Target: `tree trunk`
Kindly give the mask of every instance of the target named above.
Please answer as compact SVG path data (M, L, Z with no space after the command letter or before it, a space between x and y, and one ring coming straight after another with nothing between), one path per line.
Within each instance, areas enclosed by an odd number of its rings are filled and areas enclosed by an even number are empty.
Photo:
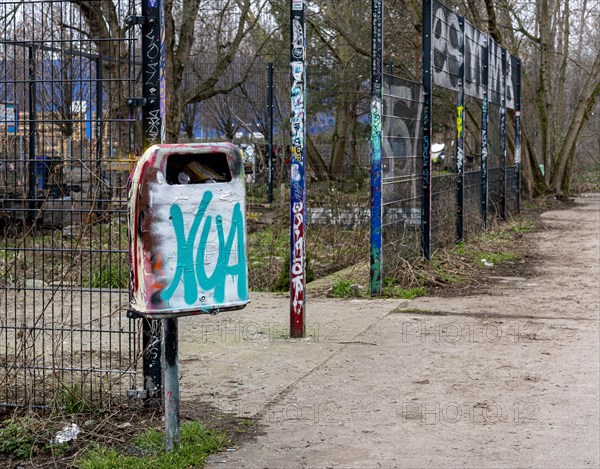
M551 75L552 65L551 58L553 50L552 43L550 37L550 26L551 20L549 10L548 0L540 0L538 4L537 13L537 21L540 31L540 75L538 93L538 110L540 122L542 139L542 158L545 169L545 181L549 184L554 151L552 125L549 118L552 114L552 82Z
M524 149L523 167L526 168L524 172L531 174L530 178L527 182L530 189L529 196L536 197L546 192L546 185L544 177L539 167L535 152L532 146L531 141L528 136L527 132L523 129L522 138Z
M326 165L322 158L313 141L311 137L307 133L306 144L306 151L308 162L314 173L316 180L326 180L330 179L330 175Z
M582 128L589 118L591 112L594 107L600 93L600 53L598 53L582 89L580 96L567 128L567 132L562 145L558 153L558 169L554 172L551 184L551 188L558 193L564 193L565 182L566 170L572 159L574 154L577 141Z
M344 164L349 127L351 126L352 116L349 115L351 111L348 107L347 93L343 92L339 100L337 100L335 125L332 137L332 148L330 168L330 173L334 179L340 179L344 177Z

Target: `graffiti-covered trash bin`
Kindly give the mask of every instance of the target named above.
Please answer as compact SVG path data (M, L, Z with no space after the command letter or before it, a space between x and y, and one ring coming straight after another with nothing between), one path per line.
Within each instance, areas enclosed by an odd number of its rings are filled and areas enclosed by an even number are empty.
M150 147L137 162L130 179L129 198L129 224L131 273L130 284L131 295L129 315L157 318L175 317L243 308L248 302L244 172L242 156L235 145L227 143L157 145Z

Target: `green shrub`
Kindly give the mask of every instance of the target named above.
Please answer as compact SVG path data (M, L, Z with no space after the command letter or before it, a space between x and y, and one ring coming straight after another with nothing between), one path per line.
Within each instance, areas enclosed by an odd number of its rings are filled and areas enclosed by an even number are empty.
M338 280L332 287L331 296L337 298L349 298L357 296L353 285L356 284L349 280Z
M56 402L59 408L65 412L72 415L87 413L91 412L93 410L89 400L84 394L84 392L81 386L73 385L66 385L56 394Z
M4 454L14 460L19 460L26 459L38 453L45 447L48 440L44 440L38 434L38 430L39 422L31 418L21 418L19 419L10 419L6 420L0 424L0 454Z

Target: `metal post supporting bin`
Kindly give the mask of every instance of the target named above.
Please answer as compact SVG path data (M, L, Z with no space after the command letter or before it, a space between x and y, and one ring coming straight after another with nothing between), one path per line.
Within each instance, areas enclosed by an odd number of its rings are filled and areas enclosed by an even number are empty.
M163 392L165 408L166 448L170 451L179 445L178 317L243 308L248 302L244 168L241 153L235 145L226 143L211 144L155 145L147 150L138 162L131 178L129 197L129 225L131 274L130 285L131 295L129 317L143 317L163 320L161 343L163 370Z

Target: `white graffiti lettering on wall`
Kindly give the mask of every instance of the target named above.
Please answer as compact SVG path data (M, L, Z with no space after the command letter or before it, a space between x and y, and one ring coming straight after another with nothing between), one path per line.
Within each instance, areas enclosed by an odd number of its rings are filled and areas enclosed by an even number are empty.
M483 91L485 67L484 62L486 47L489 43L488 75L489 97L490 102L499 104L504 92L502 74L502 48L486 35L465 21L464 26L464 41L465 93L476 98L483 99ZM438 3L434 3L432 34L433 60L433 78L434 84L447 88L456 90L459 82L458 72L461 59L461 46L463 34L460 28L459 15ZM514 94L514 88L517 77L513 71L512 60L508 59L506 67L506 107L513 110L515 105Z
M438 4L433 13L432 48L433 46L433 77L434 83L451 89L457 89L459 78L458 73L461 60L462 33L460 29L458 15Z
M483 60L485 50L487 43L487 36L469 23L465 21L465 94L482 99L484 94L483 85L484 81L483 76L485 69Z

